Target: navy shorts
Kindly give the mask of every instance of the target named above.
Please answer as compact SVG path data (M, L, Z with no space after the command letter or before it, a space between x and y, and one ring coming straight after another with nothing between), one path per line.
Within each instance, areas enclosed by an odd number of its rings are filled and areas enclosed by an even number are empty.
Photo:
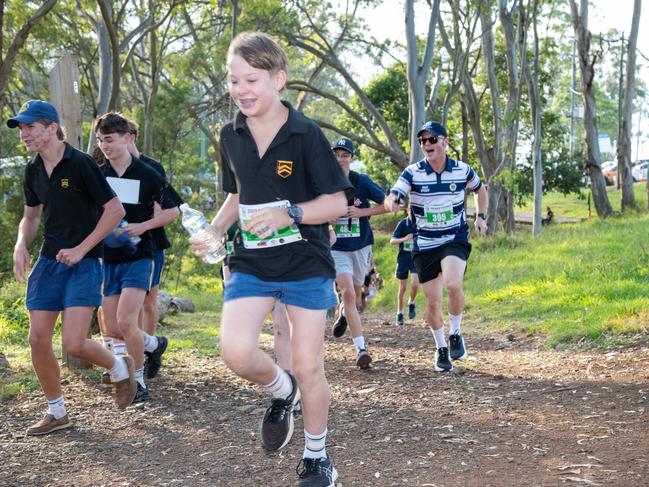
M413 261L412 257L406 258L399 260L398 258L396 268L395 277L400 280L407 280L410 274L414 274L417 272Z
M467 262L471 251L471 243L459 241L457 242L451 242L430 250L414 253L413 260L419 279L420 283L424 283L434 279L441 273L441 261L446 257L451 255L456 256Z
M165 259L165 250L156 250L154 255L153 270L152 278L151 283L151 288L152 288L160 284L161 276L164 267Z
M285 304L313 310L325 310L337 305L337 299L333 289L334 278L317 277L283 282L262 280L250 274L233 272L225 285L223 298L224 302L237 299L251 297L269 297L277 300Z
M70 266L40 255L28 278L26 301L26 308L31 311L60 311L72 307L95 307L101 305L101 286L103 278L103 272L101 260L97 258L84 258L74 266Z
M104 296L120 295L124 288L134 288L150 290L153 268L153 259L140 259L132 262L120 263L105 263L104 278Z

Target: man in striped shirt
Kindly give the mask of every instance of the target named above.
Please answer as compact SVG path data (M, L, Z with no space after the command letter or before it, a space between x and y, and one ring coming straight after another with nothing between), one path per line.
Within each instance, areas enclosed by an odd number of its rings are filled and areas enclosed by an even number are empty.
M483 235L487 232L486 215L488 202L486 189L478 176L466 163L451 159L446 153L448 138L446 128L438 122L430 121L424 124L417 134L421 148L425 156L423 160L409 166L404 170L385 201L386 208L390 211L398 211L402 199L409 195L412 212L411 216L418 230L413 245L413 261L427 300L428 310L427 317L437 346L435 370L440 371L452 371L451 360L463 360L468 356L461 332L461 321L464 308L463 279L471 249L469 241L469 227L466 221L464 202L466 190L474 192L476 211L475 227L478 234ZM448 345L445 338L441 308L443 288L447 290L450 327Z

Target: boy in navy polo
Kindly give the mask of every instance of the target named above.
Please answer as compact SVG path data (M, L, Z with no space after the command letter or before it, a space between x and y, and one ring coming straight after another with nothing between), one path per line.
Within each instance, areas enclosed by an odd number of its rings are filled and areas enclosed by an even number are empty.
M264 33L246 32L238 35L230 45L227 58L229 91L239 110L234 120L223 127L220 133L223 188L229 194L212 223L218 236L239 218L242 230L234 240L234 250L228 260L231 276L225 287L220 336L222 358L229 368L241 377L266 387L272 397L261 426L262 445L269 450L277 450L286 445L293 434L293 406L301 397L304 424L305 446L298 476L300 486L333 486L338 475L326 451L329 390L324 371L324 333L326 309L334 305L336 300L333 290L334 266L329 247L328 221L345 213L345 192L350 185L333 157L326 139L318 126L281 99L280 93L286 85L288 59L277 42ZM259 348L259 338L264 319L277 300L285 303L292 328L292 359L294 376L280 369L266 353ZM191 240L199 256L207 250L205 244Z
M60 381L60 369L52 347L52 336L59 313L63 312L62 345L68 353L110 370L117 406L122 409L132 402L136 387L133 361L132 357L116 358L86 335L94 308L101 303L102 257L102 241L124 215L124 209L92 159L65 142L57 111L50 103L39 100L29 100L22 108L19 114L6 122L9 128L19 128L20 135L28 151L37 153L25 169L24 183L25 205L13 256L13 269L18 282L23 282L30 267L29 247L38 232L40 217L44 215L44 239L38 260L28 277L26 304L30 322L29 341L33 366L48 402L48 411L43 419L27 429L27 435L42 435L71 426L64 402Z
M154 266L152 275L151 288L145 297L140 318L140 326L149 336L155 336L159 317L157 298L160 286L161 277L165 261L165 251L172 246L163 227L152 228L151 233L154 246ZM132 137L128 145L129 152L136 158L147 164L157 172L167 183L167 190L173 199L173 204L179 207L183 202L180 196L168 182L165 170L160 162L139 151L136 145L139 126L133 121L129 121ZM153 350L145 350L146 359L145 366L146 377L150 379L156 376L161 366L161 356L167 345L166 337L159 336L160 346ZM157 201L154 205L154 213L161 209Z
M360 316L356 303L361 301L362 288L366 275L371 267L371 250L374 240L369 217L387 212L382 203L385 195L381 187L374 183L369 176L350 170L355 150L352 141L346 138L340 138L331 147L339 164L354 187L354 198L348 202L346 214L336 220L334 227L337 239L331 250L336 268L336 281L342 300L339 308L337 320L333 324L332 332L335 337L342 337L349 325L354 345L357 353L356 364L362 369L369 369L372 359L363 335ZM379 204L372 207L369 200Z
M416 231L416 226L412 219L410 206L408 204L407 211L407 217L401 220L396 227L390 240L390 245L398 245L397 265L395 275L399 282L399 286L397 298L397 308L396 323L399 327L404 325L404 299L408 284L408 277L411 276L411 287L410 296L408 302L408 318L411 320L416 317L416 309L415 300L419 286L419 282L412 258L413 242Z
M446 153L448 142L446 128L438 122L428 121L416 133L425 159L407 167L402 173L385 201L386 209L398 212L400 201L410 194L411 211L417 227L417 233L414 240L413 259L427 302L427 319L436 343L435 371L452 371L452 360L463 360L468 356L464 339L461 333L461 323L464 306L463 279L471 249L468 226L465 213L465 194L467 190L474 192L477 215L474 227L480 236L487 233L486 214L488 203L487 190L477 175L466 162L452 160ZM445 338L444 325L441 311L444 287L447 291L450 328L448 345Z
M118 195L126 211L125 219L128 223L122 228L132 239L133 246L106 247L105 256L104 297L102 303L105 326L109 336L122 337L129 354L134 357L138 390L133 402L148 401L149 394L143 378L144 349L160 349L163 344L155 337L142 332L138 326L139 314L147 292L150 288L153 267L154 249L150 230L169 223L178 216L179 211L168 191L166 182L151 168L133 156L127 149L132 137L129 121L119 113L111 112L96 119L93 127L100 147L107 161L102 168L108 182ZM161 211L154 214L154 202L160 205Z

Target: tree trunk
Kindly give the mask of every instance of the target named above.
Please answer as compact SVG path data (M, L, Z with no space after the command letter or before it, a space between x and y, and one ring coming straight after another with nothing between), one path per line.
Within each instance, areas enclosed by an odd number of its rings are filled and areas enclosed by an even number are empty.
M631 31L628 42L627 51L626 77L620 119L617 149L618 165L618 179L620 183L622 195L621 206L623 211L635 207L635 200L633 186L633 179L631 171L631 131L633 108L633 101L635 94L636 49L641 9L641 0L635 0Z
M427 39L421 65L419 60L414 22L414 0L406 0L405 9L405 14L407 49L407 74L409 94L410 142L411 147L410 154L410 165L421 159L422 153L417 140L417 131L424 122L426 102L426 83L431 70L432 60L434 50L436 26L439 18L440 0L434 0L429 22Z
M596 210L598 215L602 218L612 215L612 210L606 190L605 180L600 167L600 153L596 120L596 105L593 87L594 73L594 65L597 60L597 55L590 56L590 45L591 35L588 29L588 0L580 0L580 10L578 10L575 0L570 0L572 22L577 40L578 57L581 76L581 86L584 108L584 125L586 136L587 152L585 164L587 168L591 183L591 189Z
M111 80L111 73L112 59L109 40L105 25L101 20L97 22L99 56L100 76L97 106L97 111L96 116L100 116L104 114L108 111L108 105L110 96ZM91 154L96 142L96 135L93 130L90 130L88 142L87 152Z

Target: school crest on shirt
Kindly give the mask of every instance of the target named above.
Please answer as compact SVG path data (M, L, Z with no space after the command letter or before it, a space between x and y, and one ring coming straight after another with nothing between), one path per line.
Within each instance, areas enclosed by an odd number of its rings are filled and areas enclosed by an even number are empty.
M277 167L276 172L281 178L286 178L292 175L293 161L277 160Z
M60 180L61 188L65 188L64 189L69 187L69 181L67 178L63 178Z
M451 183L449 186L450 191L455 192L457 189L457 185L455 183Z

